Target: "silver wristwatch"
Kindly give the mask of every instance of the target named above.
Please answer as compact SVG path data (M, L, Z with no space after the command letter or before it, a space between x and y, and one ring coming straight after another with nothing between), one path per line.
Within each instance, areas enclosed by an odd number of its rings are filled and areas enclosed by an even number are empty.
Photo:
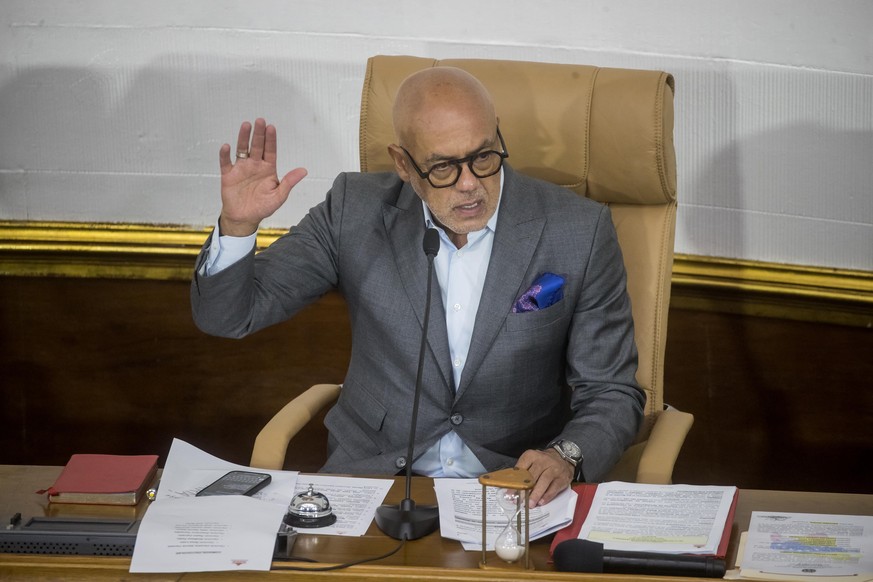
M558 440L552 443L551 447L558 452L561 457L572 465L575 469L574 473L580 474L581 465L583 460L581 449L576 443L568 440Z

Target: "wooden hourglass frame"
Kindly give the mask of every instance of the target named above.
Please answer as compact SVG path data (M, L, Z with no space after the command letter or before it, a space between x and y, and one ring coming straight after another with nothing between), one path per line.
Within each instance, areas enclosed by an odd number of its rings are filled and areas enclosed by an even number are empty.
M482 558L479 565L482 569L496 567L501 568L522 566L527 570L532 570L533 566L530 559L529 502L529 494L534 485L532 477L528 471L517 468L510 468L482 475L477 479L482 486ZM500 489L515 490L519 492L517 503L521 507L517 507L515 514L517 521L515 525L516 531L521 532L523 525L524 550L522 559L515 563L501 563L498 567L487 562L486 542L487 522L487 491L488 487ZM521 509L523 510L524 515L522 520ZM509 527L513 526L510 521Z

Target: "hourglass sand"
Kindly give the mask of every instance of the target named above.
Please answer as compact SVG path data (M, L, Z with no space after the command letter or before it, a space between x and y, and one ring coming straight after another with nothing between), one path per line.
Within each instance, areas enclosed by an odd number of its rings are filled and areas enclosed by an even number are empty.
M523 556L525 549L520 530L521 496L517 489L498 488L497 493L497 504L507 518L507 524L495 541L495 554L508 563L513 563Z

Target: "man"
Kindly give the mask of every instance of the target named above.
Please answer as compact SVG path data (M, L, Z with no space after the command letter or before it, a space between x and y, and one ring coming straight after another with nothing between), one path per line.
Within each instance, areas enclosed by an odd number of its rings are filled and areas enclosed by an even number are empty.
M209 333L237 338L288 318L332 288L340 289L348 305L352 328L352 355L340 399L327 416L329 457L323 471L346 473L396 473L411 461L416 472L429 475L467 477L514 465L529 470L536 481L530 504L547 503L575 479L600 480L637 433L645 397L635 382L636 352L622 260L608 209L561 188L517 174L503 160L508 156L492 100L481 82L459 68L437 67L412 74L399 88L393 112L397 143L388 146L397 174L340 174L325 199L292 230L255 258L253 238L261 221L278 209L306 172L298 167L279 180L276 171L276 130L260 119L239 129L236 164L231 162L229 144L220 148L222 206L217 235L210 238L199 258L192 287L192 307L197 326ZM420 457L405 460L426 292L427 261L420 244L427 226L438 228L442 245L434 263L442 301L434 301L415 446ZM531 297L544 286L551 290L540 297Z

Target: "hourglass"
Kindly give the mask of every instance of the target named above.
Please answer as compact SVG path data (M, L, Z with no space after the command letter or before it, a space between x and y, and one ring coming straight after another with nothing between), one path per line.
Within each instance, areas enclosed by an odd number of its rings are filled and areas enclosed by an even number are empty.
M515 489L499 488L496 493L498 506L503 512L508 522L495 541L495 552L498 557L509 563L513 563L522 557L525 549L520 530L520 515L522 511L521 502L522 495Z
M497 488L496 495L497 504L506 519L506 524L495 541L495 554L509 565L522 564L525 569L532 569L529 552L529 515L528 506L529 492L533 485L533 479L525 469L511 468L480 476L479 481L483 488L482 509L482 559L479 566L483 568L492 567L487 562L486 546L487 516L487 487Z

